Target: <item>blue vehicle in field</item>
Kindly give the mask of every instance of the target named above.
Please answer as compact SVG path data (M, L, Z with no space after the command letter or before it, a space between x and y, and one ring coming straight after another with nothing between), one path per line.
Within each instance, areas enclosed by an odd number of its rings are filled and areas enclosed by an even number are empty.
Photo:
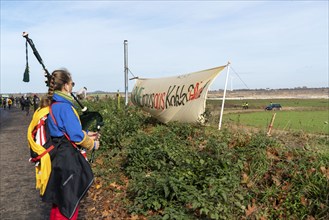
M283 107L279 104L276 104L272 103L264 108L266 109L264 110L281 110L282 108Z

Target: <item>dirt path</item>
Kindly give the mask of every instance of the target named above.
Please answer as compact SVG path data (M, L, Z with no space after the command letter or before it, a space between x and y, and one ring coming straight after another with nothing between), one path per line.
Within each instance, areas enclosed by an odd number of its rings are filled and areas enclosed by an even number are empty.
M34 165L28 161L30 157L30 153L27 143L26 135L27 129L32 117L33 112L32 108L29 116L26 116L26 113L17 108L7 109L0 108L0 193L0 220L28 220L48 220L51 204L43 203L39 194L39 190L35 190L35 172ZM87 219L87 203L89 201L86 196L81 202L80 206L78 219L83 220Z
M0 211L0 219L48 219L50 206L48 204L42 203L38 192L35 188L35 173L33 164L28 162L29 156L29 150L27 146L26 134L28 125L31 119L31 115L26 116L26 113L16 108L8 109L5 110L1 108L0 111L0 139L1 143L0 152L0 163L1 167L0 172L1 179L0 184L0 196L1 200Z

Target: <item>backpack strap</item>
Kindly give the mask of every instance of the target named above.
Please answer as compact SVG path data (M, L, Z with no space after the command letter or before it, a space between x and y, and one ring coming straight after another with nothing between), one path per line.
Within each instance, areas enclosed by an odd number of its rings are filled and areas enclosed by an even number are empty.
M58 126L57 122L53 114L52 109L53 108L51 108L53 104L58 104L58 102L55 102L51 104L50 107L49 112L56 126ZM78 148L76 144L72 141L71 140L69 136L66 132L62 131L62 132L65 136L72 144L75 148Z
M54 149L54 145L52 145L48 148L42 153L36 157L35 158L31 158L30 161L32 162L36 162L40 160L45 154L50 152L50 151Z

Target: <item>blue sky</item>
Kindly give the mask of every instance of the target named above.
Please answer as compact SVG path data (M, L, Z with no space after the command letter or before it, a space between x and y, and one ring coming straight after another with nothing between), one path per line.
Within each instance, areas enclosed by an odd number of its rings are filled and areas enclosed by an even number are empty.
M119 90L124 92L124 50L123 41L128 39L128 67L135 76L150 78L179 75L224 65L229 61L234 71L230 71L228 89L246 89L310 87L328 87L328 1L5 1L1 0L1 93L46 92L42 68L29 47L30 83L22 82L25 65L25 40L22 36L23 31L28 32L49 71L64 67L71 71L77 90L85 85L89 91L99 90L113 92ZM226 73L225 69L216 79L210 89L215 90L224 88ZM129 83L129 91L133 89L134 82L132 79Z

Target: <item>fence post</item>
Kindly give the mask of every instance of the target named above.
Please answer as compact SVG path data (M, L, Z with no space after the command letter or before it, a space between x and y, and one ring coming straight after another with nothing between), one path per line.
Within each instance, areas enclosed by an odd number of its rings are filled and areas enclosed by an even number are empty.
M274 122L276 114L277 113L274 113L271 120L270 125L269 124L267 135L270 136L271 136L271 132Z

